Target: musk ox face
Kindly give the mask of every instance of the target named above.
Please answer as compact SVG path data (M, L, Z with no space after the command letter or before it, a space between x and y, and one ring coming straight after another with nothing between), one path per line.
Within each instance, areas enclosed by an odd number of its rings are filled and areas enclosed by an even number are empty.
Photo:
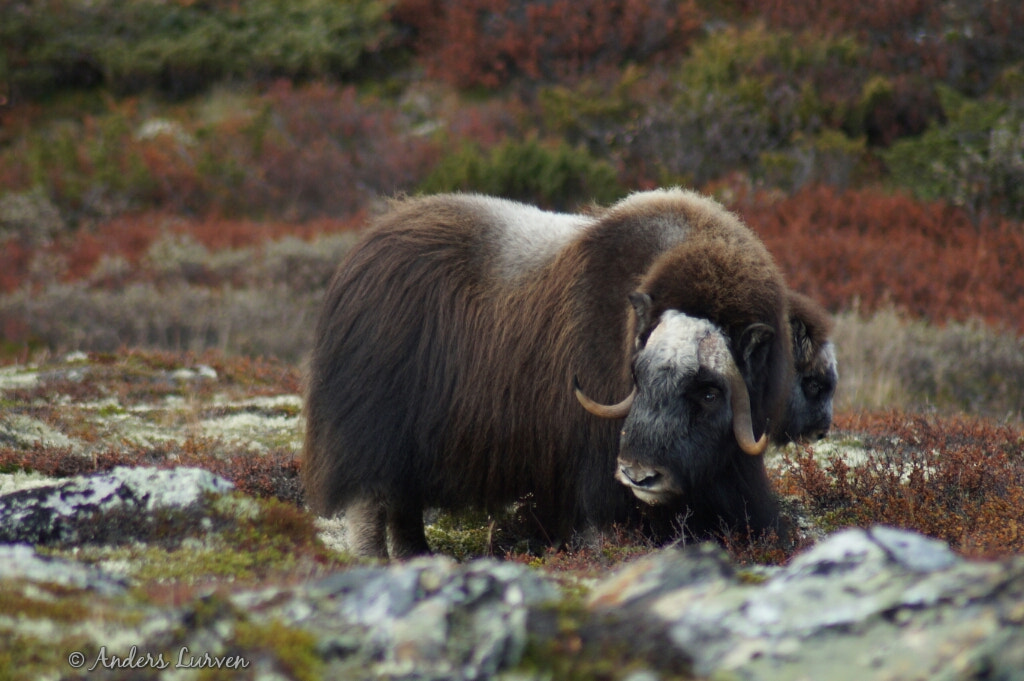
M789 291L788 298L794 374L787 401L786 412L774 431L771 439L780 445L795 441L816 440L826 436L831 426L833 399L838 380L837 362L834 345L831 340L832 319L821 305L807 296L794 291Z
M798 364L796 380L793 385L785 419L786 426L782 438L783 442L805 440L818 440L826 437L831 426L833 411L833 399L838 379L837 363L833 343L827 342L805 361Z
M695 318L675 310L667 310L657 321L633 359L634 392L623 403L609 407L596 406L577 393L584 405L594 413L608 418L626 416L622 429L615 477L641 500L652 505L671 503L706 480L714 478L729 458L741 451L753 455L762 453L767 443L766 436L755 442L752 431L749 398L745 383L731 354L728 340L721 330L706 319Z

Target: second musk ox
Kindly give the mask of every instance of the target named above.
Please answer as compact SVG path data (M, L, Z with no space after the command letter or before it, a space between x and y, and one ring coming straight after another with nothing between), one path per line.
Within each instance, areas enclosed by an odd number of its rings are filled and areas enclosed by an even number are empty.
M788 302L793 348L795 377L785 416L773 430L772 440L778 444L804 440L817 440L826 436L831 426L833 413L833 399L838 381L838 367L834 344L831 340L832 321L827 312L814 300L800 293L790 291Z
M783 417L793 381L786 289L777 266L759 239L719 203L683 189L641 192L588 216L551 213L515 202L476 195L442 195L396 201L341 263L326 293L308 366L303 476L308 502L320 514L344 510L354 551L383 556L402 557L428 551L423 522L424 508L501 510L516 500L527 502L543 538L563 543L576 532L605 529L616 523L639 524L661 539L680 523L695 537L727 528L777 529L778 516L761 457L772 425Z

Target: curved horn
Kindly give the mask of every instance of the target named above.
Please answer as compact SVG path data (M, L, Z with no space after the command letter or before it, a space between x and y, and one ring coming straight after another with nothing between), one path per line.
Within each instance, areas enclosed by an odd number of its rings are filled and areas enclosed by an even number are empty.
M755 456L763 454L767 448L768 442L767 432L758 440L754 440L752 419L749 394L744 380L737 367L733 366L729 374L729 379L731 391L731 403L733 415L733 431L740 448L747 454Z
M574 375L573 382L574 392L576 397L584 408L590 413L598 417L612 419L625 418L629 413L637 393L637 390L635 386L629 395L622 401L616 404L610 405L604 405L599 403L584 395L581 389L577 379Z

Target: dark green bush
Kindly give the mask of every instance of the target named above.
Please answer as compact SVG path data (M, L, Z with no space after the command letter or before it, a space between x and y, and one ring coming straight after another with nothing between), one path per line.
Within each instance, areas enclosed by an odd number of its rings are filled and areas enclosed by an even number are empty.
M755 177L768 185L789 192L796 191L810 183L821 183L844 189L852 185L865 156L865 141L861 139L852 140L840 131L829 128L814 136L799 136L793 145L779 151L766 151L761 153L753 173Z
M201 3L148 0L122 3L115 0L0 3L0 42L5 48L12 91L26 98L42 97L64 89L104 85L121 94L153 88L172 96L184 96L204 89L219 79L334 78L349 76L371 56L392 46L393 29L387 18L388 3L377 0L295 0L253 0L241 3L218 0Z
M988 209L1016 218L1024 218L1024 101L975 100L966 98L947 88L941 91L947 124L933 126L919 137L900 140L883 153L893 184L911 190L917 197L928 200L944 200L963 206L976 216Z
M749 168L766 152L782 151L828 127L840 128L860 95L859 75L854 68L861 53L855 41L781 32L772 34L757 26L746 30L724 29L695 44L691 54L674 69L629 69L611 81L590 80L573 89L555 86L540 93L545 123L554 131L600 155L611 154L627 169L630 184L678 182L701 185L730 171ZM843 68L851 81L838 90L833 73Z
M554 209L567 210L579 204L594 201L608 203L624 195L626 190L617 182L615 169L607 162L596 159L584 150L575 149L564 143L546 145L533 139L523 142L509 141L487 152L470 145L465 146L442 159L436 168L418 187L424 193L452 191L468 191L514 199Z

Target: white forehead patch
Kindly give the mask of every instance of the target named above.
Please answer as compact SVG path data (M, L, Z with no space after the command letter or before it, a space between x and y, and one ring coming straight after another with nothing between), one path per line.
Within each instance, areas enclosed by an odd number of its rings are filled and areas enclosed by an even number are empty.
M661 316L659 322L651 333L641 354L647 360L658 366L669 366L682 373L693 373L701 366L723 374L732 360L727 339L719 328L706 319L692 317L676 310L667 310Z
M827 341L821 348L816 363L819 369L826 373L831 373L838 377L837 359L833 342Z
M497 247L496 271L499 277L512 279L544 266L549 262L587 227L594 223L594 219L586 216L545 211L532 206L509 200L478 195L464 196L487 216L488 233Z

